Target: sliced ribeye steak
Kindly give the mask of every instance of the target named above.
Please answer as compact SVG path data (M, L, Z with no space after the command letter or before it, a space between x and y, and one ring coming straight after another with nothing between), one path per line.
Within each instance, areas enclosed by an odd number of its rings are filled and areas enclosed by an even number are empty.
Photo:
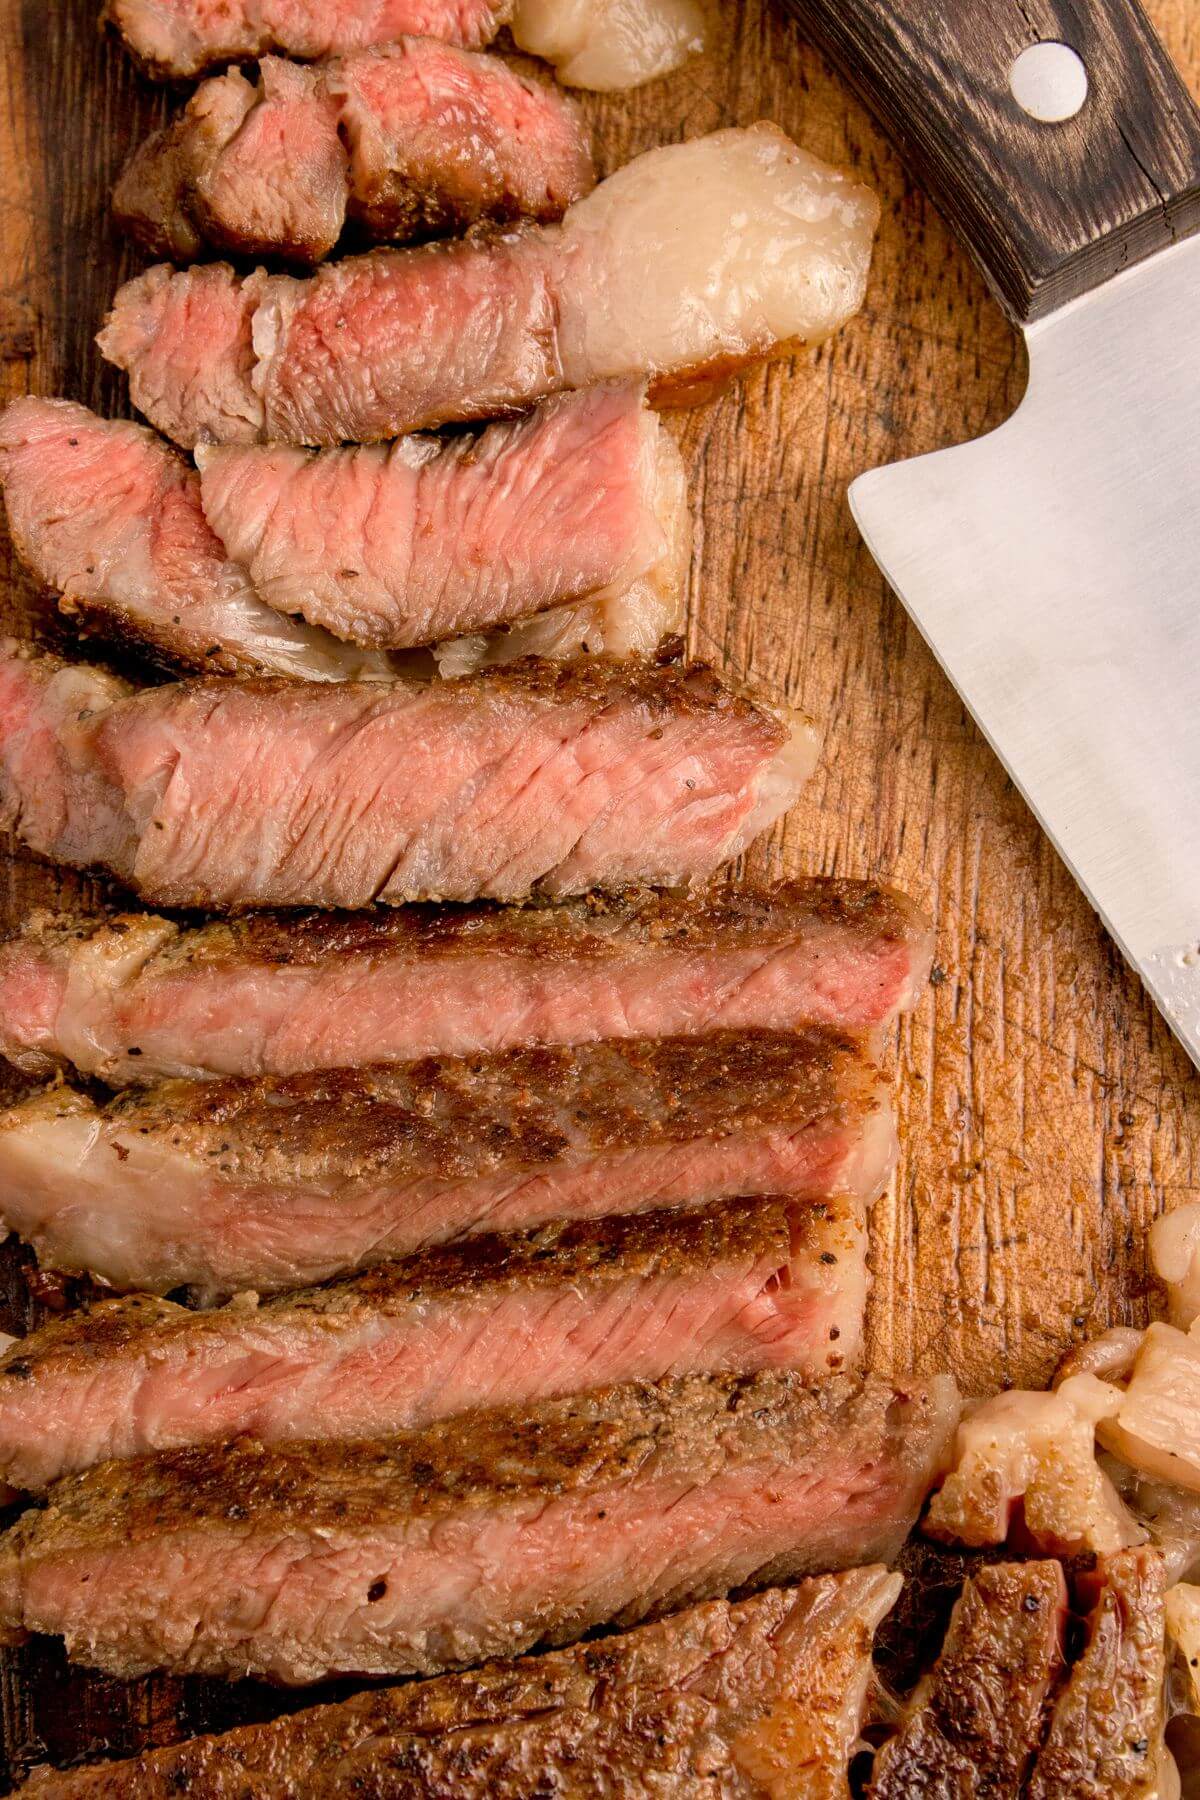
M98 340L107 359L129 372L132 401L158 428L181 444L279 442L321 445L378 441L427 426L519 411L551 393L611 378L653 378L658 394L698 399L739 365L829 336L861 306L879 208L872 193L798 148L773 125L759 124L648 151L570 207L560 225L523 225L500 235L346 258L305 279L214 264L181 271L160 264L121 288Z
M530 1800L533 1780L547 1794L633 1800L695 1800L735 1795L745 1800L847 1800L846 1770L867 1711L873 1634L895 1600L901 1577L870 1567L812 1579L738 1602L712 1601L650 1625L572 1649L356 1696L348 1701L172 1747L149 1750L127 1762L67 1771L40 1770L19 1792L19 1800L270 1800L344 1800L347 1794L452 1800Z
M104 16L148 74L163 80L187 79L228 63L251 60L273 51L304 60L316 60L413 35L476 48L489 43L512 15L513 0L325 0L106 0Z
M148 429L123 420L106 420L72 402L29 396L14 401L0 416L0 477L12 540L23 562L60 600L62 611L80 616L87 628L146 647L159 658L205 672L278 674L323 681L391 676L387 658L351 647L321 629L273 609L255 594L246 571L230 560L203 515L199 474Z
M261 1304L245 1295L219 1310L198 1312L144 1294L112 1301L46 1325L0 1354L0 1480L34 1490L98 1462L248 1435L262 1441L383 1436L476 1407L518 1404L614 1383L698 1372L735 1373L790 1367L812 1380L855 1365L860 1351L867 1282L865 1225L858 1205L751 1199L694 1210L552 1225L513 1237L481 1235L318 1288L300 1290Z
M0 641L0 827L13 827L30 849L61 862L107 867L148 900L170 906L363 906L375 901L517 899L536 891L561 896L645 881L674 885L702 879L743 849L795 801L816 760L816 732L802 714L768 709L730 691L705 667L607 661L578 666L536 663L440 682L310 684L267 679L187 681L138 692L92 668L66 665L11 640Z
M987 1566L965 1582L935 1666L921 1679L905 1709L898 1732L883 1745L875 1760L870 1800L914 1800L914 1796L1015 1797L1025 1791L1024 1782L1041 1738L1052 1691L1062 1669L1067 1593L1061 1564L1053 1561Z
M704 1204L739 1195L776 1194L799 1200L872 1199L885 1182L894 1158L895 1130L888 1086L853 1042L825 1030L795 1033L720 1033L701 1039L624 1041L567 1049L544 1048L347 1072L131 1089L105 1106L61 1086L24 1101L0 1119L0 1216L53 1268L88 1271L115 1287L163 1293L188 1283L205 1296L294 1288L478 1232L530 1229L557 1219L603 1217Z
M263 1446L251 1440L105 1464L60 1482L0 1540L0 1631L12 1642L31 1632L64 1636L71 1657L126 1677L156 1668L307 1683L331 1673L424 1674L577 1639L597 1624L633 1625L689 1603L850 1565L889 1561L896 1554L945 1458L958 1413L957 1391L948 1377L903 1388L836 1375L814 1389L790 1372L741 1377L696 1376L606 1389L518 1409L474 1412L390 1439Z
M278 256L306 265L332 251L348 220L374 241L406 241L464 229L485 221L554 220L595 185L588 136L576 108L558 89L503 62L427 38L412 38L310 67L263 56L254 83L236 68L202 84L179 116L139 147L113 192L116 219L150 255L187 263L208 248L250 256Z
M873 884L827 878L803 878L770 887L718 887L694 896L644 892L531 907L399 908L347 916L258 914L190 929L153 915L34 915L21 933L0 947L0 1052L29 1074L46 1076L69 1064L116 1087L182 1077L282 1075L419 1058L498 1051L538 1043L583 1044L606 1038L703 1036L720 1029L792 1029L813 1023L872 1033L915 1005L927 983L934 945L928 920L904 894Z

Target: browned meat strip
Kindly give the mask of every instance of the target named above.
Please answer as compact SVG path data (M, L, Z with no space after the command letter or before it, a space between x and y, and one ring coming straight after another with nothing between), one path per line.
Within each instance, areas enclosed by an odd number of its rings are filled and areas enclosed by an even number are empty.
M121 288L99 342L108 359L129 372L132 399L153 424L181 444L279 442L321 445L379 441L427 426L521 411L549 394L611 378L654 378L660 390L698 398L703 381L796 344L825 338L861 305L879 208L874 197L764 124L652 150L620 170L569 209L560 225L518 227L507 234L343 259L306 280L259 271L242 278L223 263L179 271L162 264Z
M1040 1741L1049 1696L1061 1670L1066 1591L1061 1565L1054 1561L986 1567L965 1583L936 1665L917 1685L897 1734L877 1754L870 1791L871 1800L914 1800L914 1796L937 1796L943 1800L1015 1800Z
M348 1794L452 1800L530 1800L532 1774L547 1794L607 1796L609 1800L690 1800L736 1794L743 1800L782 1800L778 1771L789 1770L788 1800L847 1800L846 1767L861 1729L870 1677L872 1635L893 1601L901 1579L875 1567L815 1579L738 1602L715 1601L586 1646L359 1696L270 1723L144 1753L127 1762L65 1772L41 1771L20 1790L20 1800L297 1800L344 1800Z
M693 1211L552 1225L511 1239L486 1234L323 1287L291 1293L260 1306L243 1296L220 1310L198 1313L145 1295L115 1300L41 1328L0 1355L0 1480L34 1490L97 1462L248 1434L263 1442L386 1435L478 1406L512 1405L612 1383L689 1373L791 1368L814 1380L858 1361L866 1290L866 1234L857 1206L753 1199Z
M106 0L105 16L146 71L159 79L187 79L226 63L251 60L273 50L309 61L413 35L477 48L489 42L512 14L512 0Z
M35 915L22 933L0 948L0 1051L30 1074L48 1075L68 1063L115 1086L179 1077L282 1075L548 1043L584 1044L605 1038L704 1036L716 1030L830 1025L869 1033L915 1005L927 982L933 937L926 917L898 891L866 883L810 877L768 888L724 887L693 897L647 892L536 907L403 908L351 916L261 914L187 930L161 917L128 914L109 918Z
M80 615L87 626L150 648L167 660L208 672L281 674L319 680L387 677L391 670L385 657L349 647L324 630L280 613L256 595L245 570L230 560L203 516L199 475L153 433L127 421L103 420L83 406L60 400L24 397L0 413L0 475L11 536L21 558L48 587L59 592L63 611Z
M521 898L535 890L560 896L643 881L676 884L703 878L736 854L792 804L816 760L814 730L800 715L769 711L729 692L708 669L605 661L576 669L531 663L429 686L415 682L315 684L268 681L187 681L134 694L97 671L63 665L10 640L0 644L0 826L12 826L31 849L61 861L105 865L150 901L175 906L305 905L347 907L425 899Z
M595 184L587 133L574 106L555 88L493 58L427 39L412 38L309 68L268 56L259 61L257 85L236 69L203 83L177 118L141 145L114 190L117 221L151 254L189 262L208 247L246 255L280 256L306 265L319 261L335 247L348 217L374 241L403 241L461 230L483 221L554 220Z
M1147 1800L1163 1791L1157 1783L1162 1742L1165 1668L1163 1561L1158 1551L1146 1548L1119 1552L1099 1562L1094 1583L1095 1602L1087 1624L1087 1642L1056 1705L1050 1727L1027 1790L1028 1800Z
M311 679L392 678L392 661L378 649L350 649L344 640L409 648L430 644L447 674L539 653L557 657L651 653L681 626L690 543L686 481L678 452L635 384L610 384L551 400L523 420L452 441L408 438L389 446L311 454L281 447L208 451L202 478L152 432L127 422L105 420L70 402L24 398L0 415L0 474L13 536L23 559L86 623L205 672L287 674Z
M428 1673L577 1638L598 1623L629 1625L744 1586L762 1587L831 1568L889 1560L897 1551L944 1456L959 1406L947 1378L904 1389L836 1376L812 1390L791 1372L741 1377L692 1376L651 1386L635 1384L515 1410L473 1413L388 1440L263 1447L251 1440L106 1465L60 1482L0 1540L0 1627L12 1641L31 1631L63 1635L74 1658L125 1676L157 1667L305 1683L337 1670L367 1674Z
M63 1087L25 1101L0 1121L0 1205L6 1225L28 1239L50 1267L89 1270L114 1286L163 1292L190 1283L206 1295L287 1289L480 1231L527 1229L561 1218L593 1218L696 1205L743 1194L781 1194L797 1199L874 1198L894 1159L894 1126L887 1085L853 1043L821 1030L797 1034L722 1033L706 1038L605 1043L573 1050L524 1050L460 1062L446 1059L361 1072L132 1090L104 1107Z

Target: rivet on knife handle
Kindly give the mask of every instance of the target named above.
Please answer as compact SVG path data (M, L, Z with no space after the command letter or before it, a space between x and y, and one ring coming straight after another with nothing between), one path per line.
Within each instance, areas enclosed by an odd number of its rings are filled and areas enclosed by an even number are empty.
M973 254L1010 316L1025 324L1098 286L1121 269L1200 229L1200 114L1136 0L786 0L792 13L847 74ZM1083 68L1054 53L1025 54L1036 44L1067 46Z

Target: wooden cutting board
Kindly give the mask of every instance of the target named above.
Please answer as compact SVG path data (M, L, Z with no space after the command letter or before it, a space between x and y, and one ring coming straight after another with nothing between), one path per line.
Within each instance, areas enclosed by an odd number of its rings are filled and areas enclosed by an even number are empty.
M856 102L768 0L722 0L707 55L668 80L627 98L587 99L604 171L654 144L767 117L821 156L850 167L883 195L884 218L867 305L853 325L818 352L753 374L714 405L674 420L690 471L697 529L689 620L692 651L811 711L825 728L825 759L800 807L749 859L755 874L810 870L895 878L930 906L939 927L932 990L895 1047L904 1140L901 1170L874 1220L873 1360L880 1369L952 1369L970 1391L1045 1380L1065 1347L1114 1323L1142 1321L1152 1297L1145 1273L1144 1228L1160 1210L1200 1195L1200 1084L858 543L844 500L847 481L863 468L977 435L1009 414L1023 390L1023 353L970 266ZM107 193L130 148L165 116L166 96L138 80L120 49L96 34L96 0L0 0L0 392L64 394L112 414L128 410L123 384L91 342L115 287L137 266L108 224ZM52 1647L3 1653L3 1718L6 1767L139 1747L301 1703L259 1687L156 1680L128 1686L67 1670ZM18 924L33 906L74 898L84 889L0 842L0 924ZM1191 0L1151 0L1150 11L1185 73L1200 83L1200 13ZM0 1327L21 1333L40 1317L22 1252L0 1252ZM51 611L10 559L2 626L24 633L54 630Z

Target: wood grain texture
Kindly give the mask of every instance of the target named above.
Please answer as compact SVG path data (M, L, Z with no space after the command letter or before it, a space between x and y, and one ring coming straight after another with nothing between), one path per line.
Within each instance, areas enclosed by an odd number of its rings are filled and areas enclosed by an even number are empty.
M1200 227L1200 116L1137 0L998 0L988 5L943 5L940 0L786 0L792 12L842 67L905 154L910 168L962 237L1012 317L1023 322L1037 318ZM1065 42L1081 56L1090 79L1087 99L1075 118L1053 124L1030 119L1010 92L1009 73L1021 51L1041 42Z
M885 216L867 304L858 321L818 352L756 372L711 407L672 419L690 469L697 527L690 628L692 648L813 712L827 731L823 763L800 807L749 860L756 872L815 870L895 878L930 905L940 928L935 985L896 1045L905 1151L893 1190L875 1212L871 1351L880 1370L952 1368L970 1391L1044 1381L1066 1347L1112 1323L1144 1320L1152 1296L1145 1276L1144 1229L1161 1209L1200 1196L1200 1083L985 745L858 541L844 501L847 481L864 467L971 437L1003 420L1019 399L1025 375L1016 339L930 203L905 177L896 153L774 0L722 0L709 53L668 81L626 98L588 101L605 169L655 143L768 116L820 155L852 167L882 193ZM104 195L129 146L160 119L166 103L94 29L95 0L0 0L0 377L5 393L60 392L110 411L125 410L121 384L90 344L113 289L134 265L110 231ZM162 1680L126 1686L66 1669L52 1646L3 1653L4 1753L15 1768L44 1753L60 1761L262 1716L308 1700L260 1689ZM80 889L8 847L0 864L0 904L7 922ZM1191 0L1157 0L1153 17L1193 84L1200 75L1200 15ZM4 1252L0 1326L21 1332L38 1316L20 1251ZM6 626L49 629L53 615L14 568L4 592Z

